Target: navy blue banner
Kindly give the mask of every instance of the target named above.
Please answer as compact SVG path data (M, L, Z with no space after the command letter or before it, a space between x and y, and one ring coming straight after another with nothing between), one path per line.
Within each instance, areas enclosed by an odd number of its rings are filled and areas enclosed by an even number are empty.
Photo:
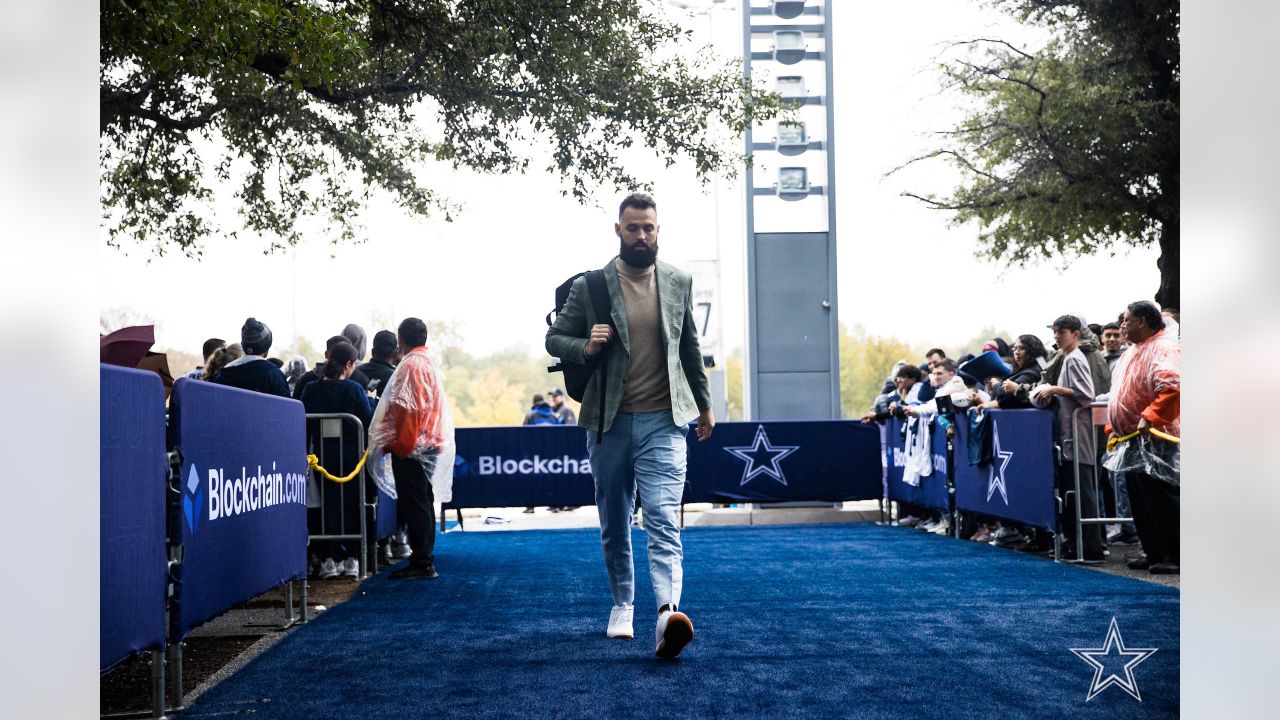
M684 502L720 502L843 501L881 498L882 470L880 462L879 434L876 427L855 421L780 421L776 422L726 422L717 424L710 439L699 443L692 428L688 434L689 459Z
M958 422L956 441L956 502L959 509L1013 520L1054 532L1056 525L1055 477L1053 415L1048 410L1028 409L1024 410L989 410L990 422L977 431L987 433L988 438L973 437L967 422ZM978 446L985 446L983 463L971 466L967 449L971 440Z
M893 417L885 426L886 496L891 500L949 511L948 474L945 431L940 429L934 419L930 421L930 450L932 471L930 475L920 477L918 485L908 484L905 480L906 452L905 420Z
M577 426L540 425L507 427L459 428L455 431L456 453L452 501L444 506L450 508L551 506L579 506L594 505L594 485L587 453L587 431Z
M171 620L174 640L185 637L192 629L228 609L286 581L305 577L307 540L305 413L301 402L200 381L180 379L174 384L171 402L170 444L182 452L180 500L171 514L171 531L184 548Z
M771 502L796 500L835 501L881 498L882 489L877 428L850 421L719 423L710 440L699 444L692 428L688 433L689 457L684 502ZM518 427L461 428L456 431L457 454L452 501L444 507L593 506L594 486L586 447L595 435L575 426L522 426Z
M165 437L165 399L161 379L156 373L103 364L100 368L100 668L103 672L136 652L163 647L165 640L165 615L167 591L166 518L165 508L167 469Z

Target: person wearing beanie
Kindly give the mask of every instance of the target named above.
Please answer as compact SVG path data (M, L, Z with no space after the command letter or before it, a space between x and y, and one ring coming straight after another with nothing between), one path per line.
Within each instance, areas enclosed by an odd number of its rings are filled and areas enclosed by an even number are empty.
M375 398L375 405L395 368L394 360L398 346L397 334L387 330L382 330L374 335L371 352L371 360L360 365L357 369L369 378L367 389Z
M246 320L241 330L241 345L245 355L229 363L210 380L215 383L287 398L290 397L288 384L281 370L266 359L266 355L272 345L272 333L267 325L251 317Z

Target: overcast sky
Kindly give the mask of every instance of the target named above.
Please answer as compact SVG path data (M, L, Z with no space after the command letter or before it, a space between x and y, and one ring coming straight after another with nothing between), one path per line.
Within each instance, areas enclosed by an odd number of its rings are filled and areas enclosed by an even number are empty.
M541 173L506 177L457 172L443 165L429 170L433 185L464 206L454 223L410 218L382 198L366 216L370 239L365 245L333 247L319 240L285 253L263 256L267 241L252 238L209 241L199 262L176 254L154 259L145 247L101 250L101 308L130 308L157 322L157 345L197 353L206 336L236 339L243 320L251 314L273 327L277 349L291 345L295 332L318 345L351 321L373 333L375 319L413 316L459 322L467 348L478 355L516 344L540 352L554 289L568 275L603 264L617 249L612 227L620 194L602 190L589 207L560 196L558 179ZM976 227L949 228L946 216L899 194L905 189L947 189L955 178L940 162L885 179L884 173L929 145L929 135L958 117L952 97L939 97L933 61L946 41L980 35L1035 40L969 1L924 0L914 3L837 3L833 13L837 166L837 220L840 320L916 344L957 345L988 325L1049 337L1044 326L1062 312L1080 312L1090 321L1107 322L1131 300L1151 297L1158 285L1155 247L1077 260L1064 272L1056 265L1014 270L974 259ZM725 351L744 342L742 186L725 180L700 188L686 163L665 171L654 161L638 157L633 166L657 179L662 258L686 267L718 258L721 274L718 310ZM740 9L734 4L699 16L684 15L702 43L711 39L726 52L739 51Z

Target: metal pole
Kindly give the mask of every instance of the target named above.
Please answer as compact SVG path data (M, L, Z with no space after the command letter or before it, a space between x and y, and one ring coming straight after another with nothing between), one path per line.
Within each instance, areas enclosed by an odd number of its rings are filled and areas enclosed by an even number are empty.
M1076 550L1076 561L1083 561L1084 557L1083 548L1083 526L1080 479L1079 447L1078 426L1078 416L1082 407L1074 410L1071 417L1072 429L1074 490L1075 494L1074 502L1076 520L1074 530ZM1092 432L1092 424L1090 424L1090 432Z
M151 650L152 688L152 718L165 719L165 668L166 658L165 651L163 647Z
M172 682L173 708L180 711L184 706L183 651L183 643L179 641L170 645L170 653L174 667L172 675Z
M1054 562L1061 562L1061 522L1055 522L1056 530L1053 534L1054 546ZM1058 494L1059 492L1056 481L1053 489L1055 504L1055 519L1062 517L1064 505L1064 498ZM1055 460L1055 465L1061 454L1061 448L1058 444L1054 443L1052 447Z
M293 581L289 581L286 585L285 592L285 613L286 627L292 625L294 620Z
M366 467L361 468L358 478L358 499L357 506L360 510L359 516L360 530L360 548L358 576L361 581L371 574L368 558L368 538L367 509ZM363 424L358 418L356 422L357 434L357 458L363 458L365 450L365 429Z

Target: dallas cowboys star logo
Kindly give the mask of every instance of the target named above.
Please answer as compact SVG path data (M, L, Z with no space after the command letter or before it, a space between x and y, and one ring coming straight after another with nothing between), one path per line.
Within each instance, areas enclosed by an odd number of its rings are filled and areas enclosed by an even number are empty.
M782 459L799 449L799 446L771 445L764 428L761 424L758 428L752 445L746 446L724 447L725 451L747 462L740 485L744 485L759 475L765 475L786 486L787 482L779 464Z
M1115 617L1113 616L1103 647L1090 649L1080 648L1071 648L1071 652L1094 667L1095 671L1086 701L1091 700L1109 686L1116 685L1141 703L1141 696L1133 675L1133 668L1158 651L1156 648L1125 648ZM1108 671L1104 680L1103 674L1106 669L1103 660L1113 658L1113 647L1120 659L1128 658L1123 665L1123 679L1115 672Z
M998 490L1005 505L1008 505L1007 490L1004 474L1006 468L1012 458L1013 452L1002 450L999 436L998 427L994 422L994 417L992 422L993 444L993 459L990 465L986 500L990 501L995 491Z

